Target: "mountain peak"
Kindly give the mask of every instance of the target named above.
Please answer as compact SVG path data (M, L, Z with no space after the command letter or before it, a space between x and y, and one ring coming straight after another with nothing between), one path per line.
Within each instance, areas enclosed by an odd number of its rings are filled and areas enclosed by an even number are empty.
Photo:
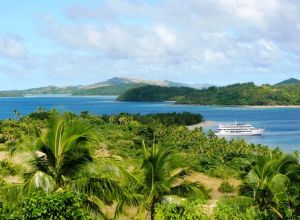
M112 85L116 85L123 84L132 83L132 80L128 78L122 77L114 77L112 78L107 80L101 83L103 83Z
M299 80L295 78L289 78L289 79L282 81L276 84L275 85L275 86L286 85L300 83L300 80Z
M104 81L82 87L84 89L90 89L108 86L115 86L127 84L139 84L152 85L156 85L170 87L190 87L199 89L206 88L212 86L209 84L199 84L191 85L183 83L174 82L167 80L148 80L135 78L129 77L114 77Z
M116 86L124 84L144 84L157 85L168 86L166 82L163 81L147 80L140 79L127 77L114 77L105 81L89 85L85 86L84 89L89 89L102 87L109 86Z

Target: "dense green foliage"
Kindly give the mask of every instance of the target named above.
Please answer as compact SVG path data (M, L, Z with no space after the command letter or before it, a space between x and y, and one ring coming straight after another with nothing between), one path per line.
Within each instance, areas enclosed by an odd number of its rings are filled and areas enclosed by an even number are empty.
M155 211L155 216L157 220L204 220L208 218L201 207L202 203L199 201L195 201L193 202L189 202L191 203L184 202L181 204L177 204L163 203L157 204Z
M283 155L280 153L273 153L266 156L260 157L245 178L245 185L248 186L248 190L244 190L240 193L253 198L255 204L262 213L262 215L269 216L273 218L279 217L280 218L291 219L296 216L299 216L300 205L299 202L299 195L300 179L299 174L300 170L299 165L299 161L297 158L287 155Z
M242 84L235 84L222 87L211 87L207 89L198 90L189 88L185 88L149 86L140 87L128 91L118 97L118 100L127 101L167 101L172 100L179 104L190 104L213 105L300 105L300 83L277 86L273 86L266 84L261 86L257 86L252 83L244 83Z
M84 208L86 203L88 202L86 196L70 192L61 192L50 194L46 194L41 192L37 192L32 195L24 201L20 215L25 219L32 220L41 220L48 219L59 220L63 219L86 220L90 218Z
M189 130L185 125L203 120L201 116L188 113L175 113L152 115L134 115L126 114L98 116L83 112L79 115L71 113L59 114L55 111L49 112L39 108L37 111L27 116L1 121L0 133L2 138L0 149L0 183L1 187L0 202L0 215L2 219L12 216L13 210L21 217L45 214L43 210L49 210L55 207L58 213L66 207L70 207L65 213L88 215L93 219L117 218L140 219L154 218L159 219L216 219L297 219L300 215L300 176L299 155L286 155L278 149L272 149L259 145L249 144L242 140L228 140L216 137L212 132L206 133L201 129ZM227 192L233 177L242 183L239 189L235 188L232 198L226 198L219 201L215 209L210 209L209 191L194 174L200 172L204 175L222 178L224 182L216 188ZM62 219L69 219L61 214ZM77 206L79 214L74 211ZM196 203L200 198L202 203Z
M32 194L26 198L19 202L19 209L12 210L0 203L0 220L19 220L23 219L30 220L42 220L47 219L60 220L64 219L85 220L91 219L91 218L86 211L85 207L88 200L87 195L70 192L56 192L51 194L47 194L43 192L39 191Z
M233 190L235 190L233 185L232 185L227 181L222 181L222 182L218 190L221 192L227 193L231 193L235 191Z
M247 197L237 197L233 198L229 197L222 200L218 203L216 208L215 209L213 214L212 219L217 220L256 220L263 219L259 214L259 210L255 207L252 199Z
M164 126L179 125L192 125L197 124L203 122L203 116L199 114L193 114L188 112L184 112L180 113L172 112L174 113L159 113L155 114L139 115L134 115L133 118L138 121L145 124L157 124L155 123L166 125Z
M167 87L151 85L147 85L141 87L132 89L127 91L118 97L119 102L120 101L135 101L150 102L169 101L173 101L182 96L186 96L188 94L192 94L198 91L195 89L190 88L186 87Z

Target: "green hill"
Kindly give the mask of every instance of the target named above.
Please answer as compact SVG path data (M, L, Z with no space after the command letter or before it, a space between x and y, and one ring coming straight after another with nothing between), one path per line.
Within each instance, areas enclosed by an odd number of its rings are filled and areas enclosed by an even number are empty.
M299 80L295 78L290 78L288 79L283 81L276 84L274 85L277 86L288 85L300 83L300 80Z
M129 83L131 84L126 84L114 85L99 87L87 89L81 89L73 92L72 95L118 95L123 93L130 89L136 88L144 85L146 84L134 83Z
M112 78L105 81L83 86L70 86L62 87L52 86L42 87L24 90L0 91L0 97L10 97L30 95L39 95L56 94L83 95L118 95L122 94L128 90L146 85L150 85L172 87L181 87L179 86L193 87L195 86L203 88L208 86L208 84L191 85L163 80L165 81L155 80L147 80L131 78L117 77Z
M70 94L70 95L76 91L80 90L80 88L75 86L62 87L48 86L46 87L42 87L24 90L18 90L4 91L0 91L0 97L12 97L30 95L37 95L56 94Z
M128 90L117 98L120 101L143 101L147 102L168 101L174 101L178 99L182 96L187 96L185 95L191 94L197 91L196 89L185 87L168 87L149 85L145 85L147 86L144 86Z
M212 105L300 105L300 84L294 84L277 87L266 84L267 85L258 86L253 83L243 83L241 84L237 84L221 87L211 87L207 89L198 90L189 88L179 87L169 87L147 86L132 89L119 96L117 100L128 101L165 101L172 100L179 104L189 104Z

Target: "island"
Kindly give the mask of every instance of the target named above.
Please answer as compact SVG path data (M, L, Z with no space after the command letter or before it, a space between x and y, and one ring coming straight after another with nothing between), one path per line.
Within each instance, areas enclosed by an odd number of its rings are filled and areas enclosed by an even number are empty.
M239 83L231 85L219 87L215 86L203 89L196 89L185 87L166 87L154 85L148 85L128 90L116 99L120 101L141 101L145 102L166 101L173 101L177 104L215 105L220 105L265 106L273 106L300 105L300 82L290 80L285 83L283 82L274 85L266 84L258 86L251 82L249 83Z

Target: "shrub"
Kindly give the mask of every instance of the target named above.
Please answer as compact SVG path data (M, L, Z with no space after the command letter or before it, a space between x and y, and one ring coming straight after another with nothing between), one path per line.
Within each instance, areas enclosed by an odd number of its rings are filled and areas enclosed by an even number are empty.
M158 220L204 220L208 219L208 218L202 209L201 204L204 202L198 201L194 201L192 202L186 202L180 205L176 204L164 203L160 203L156 205L155 210L155 219Z
M18 212L17 212L14 210L9 209L6 205L1 202L0 203L0 219L3 220L20 220L21 218L21 217Z
M210 176L224 179L225 179L231 176L231 177L235 177L237 176L236 171L235 171L228 167L223 165L217 165L216 167L212 168L211 168L204 173Z
M4 187L6 184L6 183L2 176L0 176L0 187Z
M87 204L87 199L84 195L71 192L64 192L60 193L46 194L42 192L38 192L29 197L23 204L23 207L21 212L24 219L51 219L56 220L66 219L81 220L90 219L83 207L86 202Z
M158 113L154 114L140 115L138 114L133 116L135 120L145 124L149 124L160 123L166 126L177 125L191 125L199 123L203 121L203 116L199 114L196 114L188 112L183 112L179 113L173 112L171 113Z
M251 198L245 197L239 197L231 198L233 197L228 197L218 202L217 206L214 210L212 217L213 220L257 220L261 219L258 211L253 205L253 201Z
M7 175L16 175L18 170L16 168L16 166L15 166L10 162L6 160L2 160L4 161L0 161L0 175L6 176Z
M218 191L225 193L231 193L235 191L233 190L235 190L233 185L232 185L227 181L222 181L222 182L219 188L218 187Z
M51 113L48 111L44 110L42 111L37 111L29 114L28 117L32 119L43 120L49 119Z

